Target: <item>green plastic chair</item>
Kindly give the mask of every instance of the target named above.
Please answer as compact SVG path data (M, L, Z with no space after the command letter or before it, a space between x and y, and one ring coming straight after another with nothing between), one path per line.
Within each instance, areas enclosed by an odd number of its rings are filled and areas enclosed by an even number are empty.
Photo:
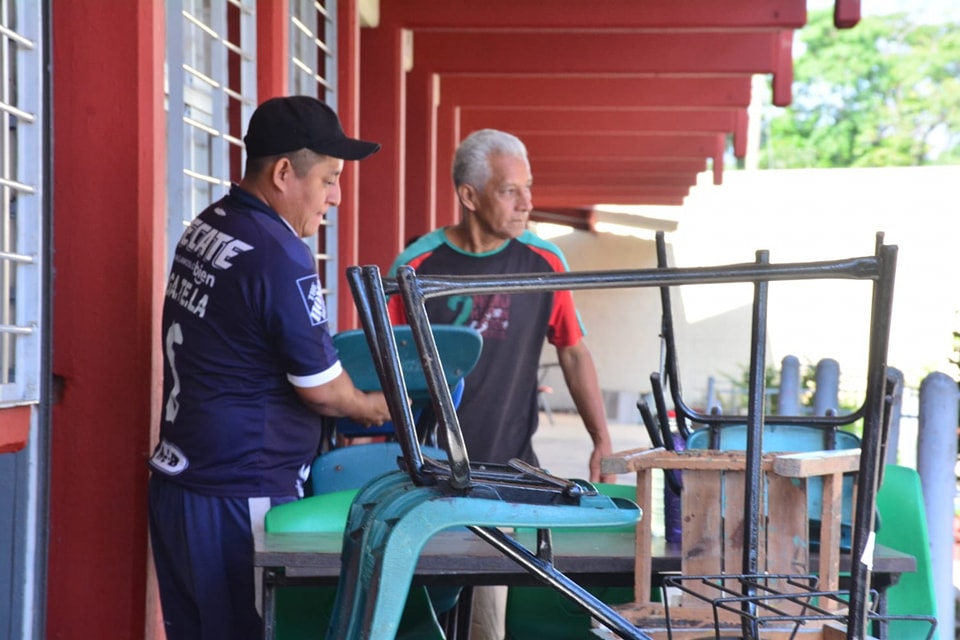
M333 611L337 588L317 586L295 586L276 588L275 631L273 640L314 640L325 637ZM350 507L359 489L348 489L309 497L272 508L265 515L265 530L270 533L283 532L324 532L343 533ZM422 587L410 589L396 638L400 640L443 640L445 636L439 623L426 590Z
M919 474L912 468L896 465L886 465L882 484L877 495L877 509L884 517L884 526L877 531L877 543L914 556L917 567L916 572L902 574L898 582L887 590L887 614L893 616L937 616L937 611L932 568L930 544L921 484ZM931 626L927 621L890 620L887 629L887 637L899 640L910 640L926 638ZM939 638L947 637L938 628Z
M509 587L506 610L506 640L541 640L546 637L555 640L584 640L595 637L590 631L593 625L591 617L583 608L576 605L560 594L557 590L547 587ZM611 605L627 604L635 600L633 587L610 586L585 587L585 589L605 603ZM636 499L636 486L631 484L595 483L596 489L604 495L632 500ZM603 527L603 532L634 532L636 525L625 525L620 527ZM563 528L552 529L553 534L562 536Z

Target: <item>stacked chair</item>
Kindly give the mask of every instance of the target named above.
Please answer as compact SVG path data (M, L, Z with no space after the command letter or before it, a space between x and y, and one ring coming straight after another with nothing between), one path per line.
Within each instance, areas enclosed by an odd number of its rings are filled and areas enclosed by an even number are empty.
M401 452L392 422L376 427L366 427L346 418L325 418L320 453L311 466L307 498L275 507L265 517L265 531L273 533L286 532L343 533L349 508L362 486L375 477L396 470ZM276 624L268 640L306 640L315 637L329 625L336 593L336 587L318 586L278 587L275 598ZM460 588L418 587L411 589L405 601L396 636L399 640L443 640L457 623L454 614ZM438 325L433 327L434 338L445 361L445 380L456 404L462 394L463 378L477 362L483 341L475 330L460 326ZM420 440L435 443L435 421L416 349L412 344L409 326L394 327L395 339L406 367L405 376ZM338 333L334 340L342 365L358 388L365 391L379 390L380 385L362 329ZM445 452L429 444L422 444L422 450L430 456L442 456ZM357 438L371 439L375 442L355 443Z
M887 375L886 358L897 247L884 245L878 233L875 255L828 262L773 266L766 252L757 252L755 271L746 278L747 265L698 270L707 282L754 282L747 415L696 411L683 400L673 328L670 286L691 282L674 276L682 270L667 267L663 234L657 234L657 245L662 311L662 360L660 370L650 376L654 410L642 401L637 405L656 449L618 453L603 462L605 473L637 473L637 503L644 509L651 508L651 472L662 469L667 486L682 498L681 575L664 578L664 584L680 593L675 603L655 601L650 591L651 569L647 556L652 535L648 519L638 526L636 600L625 614L656 637L685 638L712 631L713 637L847 639L867 638L871 626L885 632L910 619L916 638L932 638L937 621L923 612L907 617L878 610L876 593L870 589L872 555L877 519L877 489L881 482L895 378ZM864 405L848 415L765 417L766 327L768 285L772 280L861 279L873 284ZM840 590L842 550L852 558L848 589ZM864 428L861 439L839 428L860 420ZM810 551L819 546L819 565L810 567ZM672 421L665 402L668 390L673 403Z
M431 536L445 528L465 527L584 610L602 626L593 632L628 639L651 639L643 618L633 618L599 599L553 567L550 529L566 527L620 527L640 521L641 511L633 501L603 495L589 482L559 478L517 460L504 465L469 460L443 366L425 309L425 300L452 295L542 292L550 291L743 282L755 284L748 406L745 450L739 454L742 528L736 547L741 551L742 567L732 575L677 575L671 584L719 611L715 628L671 629L667 610L667 637L728 637L731 628L720 629L720 617L737 619L736 637L758 638L770 620L792 624L796 631L812 620L824 630L818 638L864 639L869 621L882 618L871 606L869 553L874 538L875 502L885 439L886 354L897 247L884 245L878 234L875 256L811 263L771 264L765 251L757 252L756 262L703 268L658 268L636 270L500 276L420 276L409 265L398 269L396 279L382 279L376 267L350 267L347 274L380 383L386 395L402 456L395 471L378 476L360 489L347 514L337 596L328 637L342 639L395 637L420 551ZM770 592L760 546L763 480L771 463L762 456L767 287L772 280L859 279L873 282L867 390L861 414L864 430L860 453L836 452L844 462L830 471L833 499L840 496L839 473L858 471L859 484L852 510L851 557L866 560L852 563L849 590L821 589L805 575L774 576L793 585L786 593ZM402 364L384 301L388 295L401 295L441 437L443 456L425 456L419 441ZM783 461L780 473L800 480L817 474L821 464L800 458ZM530 527L538 530L536 550L532 551L497 527ZM638 453L608 461L619 470L638 471ZM637 497L649 497L649 483L638 474ZM645 519L638 530L638 547L650 528ZM717 456L713 451L690 454L703 459ZM819 608L820 600L843 604ZM638 571L636 592L644 590Z
M642 639L647 637L605 604L552 566L551 527L616 527L635 523L641 515L636 505L629 500L602 495L588 482L558 478L516 459L505 465L469 461L442 363L424 307L419 283L411 269L401 268L398 282L382 280L377 267L350 267L347 274L402 449L402 470L380 476L363 487L352 505L346 526L335 615L328 638L392 638L396 633L419 553L428 539L441 530L463 526L578 603L622 637ZM386 308L385 295L402 294L412 335L416 344L440 430L446 459L425 457L419 443L400 356ZM531 551L497 527L528 527L538 529L536 552Z

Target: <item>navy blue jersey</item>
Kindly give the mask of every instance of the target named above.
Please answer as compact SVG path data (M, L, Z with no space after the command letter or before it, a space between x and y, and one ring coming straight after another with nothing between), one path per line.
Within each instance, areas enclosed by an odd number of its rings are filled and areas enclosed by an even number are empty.
M182 235L175 254L164 301L162 331L164 369L164 389L160 441L150 462L153 468L179 484L210 496L297 496L320 441L320 417L302 404L293 386L310 387L331 381L343 371L330 336L318 273L311 252L290 226L264 203L235 185L227 196L201 213Z
M460 295L429 300L426 304L427 313L432 323L462 324L476 328L483 337L483 346L478 363L466 377L462 401L458 409L458 416L468 452L472 460L506 464L512 457L538 464L531 440L538 424L537 371L544 338L559 348L577 344L584 334L570 291L515 294ZM564 257L557 247L527 231L517 238L507 241L496 250L481 254L468 253L447 240L445 229L438 229L424 236L408 247L392 264L390 276L403 264L411 265L419 274L494 275L562 272L568 270ZM394 324L406 323L400 298L394 295L388 303Z

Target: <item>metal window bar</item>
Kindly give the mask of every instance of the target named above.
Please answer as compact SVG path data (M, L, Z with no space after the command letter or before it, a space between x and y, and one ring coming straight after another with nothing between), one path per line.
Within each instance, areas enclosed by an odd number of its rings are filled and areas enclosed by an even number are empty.
M29 3L4 0L0 5L0 70L3 80L0 86L0 187L3 197L0 207L0 355L0 407L39 402L42 348L41 323L45 293L42 285L45 195L40 185L46 172L44 160L45 136L42 114L44 65L40 36L42 32L42 7Z
M289 0L290 22L290 58L289 81L291 94L309 95L323 100L336 110L337 104L337 72L336 59L337 43L336 32L337 4L336 0L305 2L301 0ZM333 206L327 213L316 236L305 239L312 252L321 276L322 293L325 297L331 331L336 331L339 300L337 283L339 274L337 208Z
M169 0L167 4L167 42L168 178L169 209L167 228L167 254L172 255L183 230L196 215L212 202L226 193L233 178L230 174L230 155L242 147L241 131L231 129L231 116L239 108L239 122L247 123L257 101L255 75L256 43L255 4L254 0L229 0L225 3L212 0Z
M400 292L415 337L437 417L447 435L449 461L448 482L455 490L470 487L472 471L463 442L457 417L426 315L425 302L431 298L465 294L505 294L558 290L599 289L650 286L663 287L690 284L753 282L755 287L750 370L750 399L748 403L745 493L745 534L743 566L749 573L756 573L759 467L764 410L763 405L766 328L766 288L769 282L787 280L842 279L871 281L873 286L869 342L867 390L863 413L864 421L851 557L859 559L851 569L851 594L847 626L848 638L864 637L868 615L866 597L871 575L870 550L876 513L875 499L883 451L884 409L887 393L886 353L888 347L897 246L884 245L878 233L875 256L806 263L770 264L766 252L757 252L757 263L708 267L643 269L639 270L481 276L418 276L412 267L400 266L395 283L382 286L386 294ZM435 469L416 457L414 435L399 433L406 463L412 467L410 475L428 483ZM750 614L756 609L755 594L748 583L743 592L745 613ZM392 416L399 432L412 429L410 416ZM403 388L389 390L404 397ZM745 637L754 637L745 625ZM362 317L366 314L358 301ZM373 353L378 345L370 344Z

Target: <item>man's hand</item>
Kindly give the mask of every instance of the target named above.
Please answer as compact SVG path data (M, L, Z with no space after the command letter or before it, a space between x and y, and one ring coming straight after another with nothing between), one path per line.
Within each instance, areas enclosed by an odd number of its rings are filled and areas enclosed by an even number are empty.
M605 457L609 457L612 453L609 446L601 448L594 448L589 461L590 473L589 482L617 483L617 474L601 474L601 460Z

